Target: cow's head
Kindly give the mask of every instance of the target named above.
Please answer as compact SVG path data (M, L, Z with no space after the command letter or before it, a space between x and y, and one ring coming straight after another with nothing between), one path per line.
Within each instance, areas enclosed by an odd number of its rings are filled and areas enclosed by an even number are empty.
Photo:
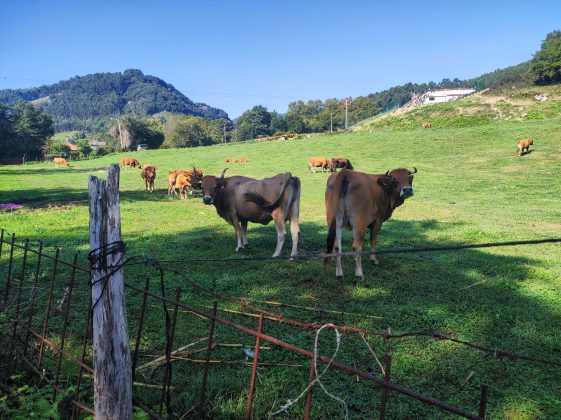
M410 171L406 169L395 169L391 171L387 171L386 174L378 179L378 183L387 191L389 195L395 197L397 200L397 205L401 205L405 200L413 195L413 175L418 171L414 166L414 170Z
M534 144L532 139L530 139L529 142L530 145L533 145Z
M225 173L228 168L225 168L222 172L220 177L217 177L209 175L202 177L203 204L209 205L213 204L217 192L222 189L226 186L227 182L224 178Z

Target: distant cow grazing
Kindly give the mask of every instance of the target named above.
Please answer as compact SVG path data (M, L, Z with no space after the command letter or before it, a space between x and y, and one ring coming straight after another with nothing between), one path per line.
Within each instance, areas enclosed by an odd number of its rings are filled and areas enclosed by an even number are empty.
M375 250L377 237L383 222L390 218L395 208L401 205L405 200L413 195L413 174L417 172L416 168L412 171L405 169L397 169L376 175L346 170L331 175L328 180L325 196L326 200L326 211L328 228L327 247L327 253L332 253L334 249L337 254L342 253L341 237L343 227L352 227L354 236L353 247L355 253L355 276L363 277L361 253L367 227L370 228L370 237L371 249ZM336 260L336 277L342 277L341 255L337 255ZM380 264L376 254L372 254L369 259L376 264ZM324 267L329 262L329 258L324 258Z
M66 159L58 157L53 159L53 163L58 167L59 166L68 167L70 166Z
M345 169L354 170L354 168L351 163L349 159L345 158L332 158L331 161L331 171L335 173L337 168L341 168Z
M322 169L322 172L327 171L331 171L331 161L326 158L322 157L312 157L308 158L308 170L311 172L315 173L315 168L318 167Z
M188 177L191 178L190 181L192 188L197 189L201 189L202 187L201 183L203 175L202 170L199 168L195 169L193 166L193 169L187 170L176 170L168 173L168 195L171 195L172 193L176 194L175 187L176 179L179 174L183 174Z
M144 180L145 182L145 188L146 192L154 192L154 181L156 177L156 173L157 169L155 166L151 165L145 165L141 172L141 176Z
M132 168L137 168L142 169L142 167L138 160L134 158L132 158L124 157L120 159L120 165L121 169L125 169L128 165Z
M523 139L518 141L516 145L517 149L517 152L518 156L522 156L526 150L526 154L529 150L529 146L534 144L532 139Z
M225 161L225 162L230 163L234 163L238 162L238 159L237 158L229 157L231 158L227 158Z
M422 123L422 127L425 128L432 128L432 123L429 121L425 121Z
M243 157L239 159L238 162L243 163L249 162L250 161L248 157Z
M286 235L285 222L289 220L292 239L292 246L291 257L297 256L297 249L299 230L300 186L300 180L289 172L280 174L261 180L238 176L224 178L225 168L220 177L208 176L203 176L203 202L207 205L214 204L218 214L234 227L237 239L236 252L248 246L247 235L247 226L248 222L264 224L265 225L274 220L277 232L277 244L273 257L279 257L281 252Z

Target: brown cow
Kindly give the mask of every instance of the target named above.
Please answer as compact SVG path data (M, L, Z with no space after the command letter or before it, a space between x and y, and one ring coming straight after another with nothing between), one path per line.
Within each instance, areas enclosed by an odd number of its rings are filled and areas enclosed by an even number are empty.
M237 158L229 157L231 158L228 158L224 161L230 163L234 163L239 162Z
M405 200L413 195L413 174L417 172L415 167L413 172L406 169L397 169L376 175L346 170L331 175L327 182L326 195L326 206L327 222L329 230L327 240L327 254L334 251L338 254L342 253L341 236L343 227L352 227L354 236L353 247L355 253L355 276L363 277L361 253L367 226L370 230L370 237L371 249L375 250L377 237L383 222L390 218L395 208L401 205ZM340 254L336 258L336 277L343 277ZM376 264L380 264L376 254L372 254L369 259ZM328 264L329 258L324 258L324 266Z
M53 159L53 163L58 167L60 165L62 165L64 167L68 167L70 166L66 159L58 157Z
M192 185L194 189L201 189L202 185L201 183L203 175L202 170L199 168L195 169L193 166L193 169L187 170L176 170L168 173L168 195L171 195L172 191L176 195L175 187L176 179L178 175L182 173L188 177L192 178ZM193 175L196 173L196 176Z
M279 257L286 235L285 222L290 220L290 228L292 239L292 246L291 257L297 256L297 249L299 230L300 186L300 180L288 172L260 180L239 176L224 178L225 168L220 177L208 176L203 176L203 202L207 205L214 204L218 214L234 227L237 239L236 252L248 246L247 235L247 222L260 223L265 225L274 220L277 232L277 244L273 257Z
M517 152L518 156L522 156L522 154L523 154L525 150L527 154L528 153L530 144L531 145L533 145L533 140L531 139L523 139L518 141L516 145L517 149Z
M239 159L238 162L243 163L249 162L250 161L248 157L243 157Z
M343 168L351 170L355 170L351 163L349 159L345 158L332 158L331 161L331 172L336 172L337 167L338 168Z
M126 157L124 157L120 159L120 167L125 170L126 166L130 166L131 168L135 168L137 167L142 170L142 167L138 160L134 158Z
M155 166L151 165L145 165L141 172L141 176L145 181L145 191L148 192L154 192L154 181L156 177L156 173L157 169Z
M321 167L322 171L322 172L327 171L331 171L331 160L330 162L327 158L321 157L310 157L308 160L308 170L311 172L315 173L315 168L317 167Z
M425 128L432 128L432 123L429 121L425 121L422 123L422 127Z
M192 195L193 193L192 180L191 176L182 172L177 175L174 186L174 190L177 189L179 193L181 199L187 199L187 194Z

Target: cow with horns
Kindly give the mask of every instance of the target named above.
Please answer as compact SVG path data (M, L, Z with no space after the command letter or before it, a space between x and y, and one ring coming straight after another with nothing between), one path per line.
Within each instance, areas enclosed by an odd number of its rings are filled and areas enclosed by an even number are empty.
M355 276L363 277L361 253L367 227L370 228L370 236L371 250L375 251L377 238L383 222L390 218L395 209L403 204L405 200L413 195L413 174L417 172L416 168L412 171L400 168L389 171L384 174L370 174L343 169L341 172L332 174L327 181L327 186L325 195L328 232L326 253L332 253L334 249L337 254L336 259L336 277L343 277L340 252L342 252L341 237L343 227L353 228L353 249L355 253ZM376 254L372 254L369 259L376 264L380 264ZM324 260L324 268L329 261L327 256Z
M247 222L258 223L265 225L274 220L277 232L277 244L273 257L279 257L286 237L285 222L290 220L290 228L292 239L292 246L291 257L296 257L299 231L300 185L300 180L289 172L276 175L272 177L259 180L241 176L224 177L227 167L219 177L213 176L204 176L202 181L203 201L206 205L214 205L219 216L220 216L234 227L237 239L236 251L243 249L248 245L247 236Z

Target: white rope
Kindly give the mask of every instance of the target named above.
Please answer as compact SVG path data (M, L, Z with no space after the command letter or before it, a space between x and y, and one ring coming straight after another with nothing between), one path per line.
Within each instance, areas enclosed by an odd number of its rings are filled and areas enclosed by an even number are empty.
M318 383L326 395L335 400L345 409L345 420L347 420L349 415L346 402L341 398L328 392L321 380L321 378L329 368L335 359L340 347L341 335L334 324L329 323L324 325L317 330L316 333L314 345L314 370L315 378L295 400L288 399L286 404L282 406L276 411L269 415L272 417L287 411L303 397L304 397L311 388L317 383ZM336 336L336 348L330 360L322 372L318 375L317 367L318 349L318 342L319 336L322 330L328 327L334 329Z

